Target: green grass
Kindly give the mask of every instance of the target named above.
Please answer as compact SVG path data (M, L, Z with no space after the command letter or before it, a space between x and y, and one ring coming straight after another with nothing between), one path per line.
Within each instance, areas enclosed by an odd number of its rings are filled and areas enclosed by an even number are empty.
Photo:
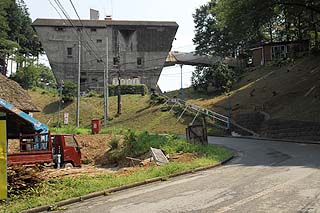
M109 97L109 120L107 124L108 129L117 128L129 128L142 131L147 131L155 133L184 134L187 123L176 122L178 118L171 112L162 112L159 108L163 105L154 105L150 104L150 96L132 95L122 95L122 114L117 117L117 97ZM38 113L34 113L35 118L48 125L51 129L51 132L59 132L55 129L52 129L58 122L58 96L37 91L29 90L28 92L32 98L33 103L42 111ZM99 97L81 97L80 112L80 127L88 129L91 127L91 119L101 119L103 122L103 98ZM69 113L69 126L75 126L75 119L76 103L74 102L62 105L61 110L61 122L63 122L63 113ZM64 126L63 127L72 129L72 127Z
M141 167L131 173L113 173L90 177L85 175L76 177L65 177L44 182L20 195L11 196L9 206L0 205L0 211L6 210L10 212L15 212L34 207L49 204L70 198L79 196L98 191L109 189L115 187L137 182L152 178L161 177L167 178L169 175L205 166L211 165L225 159L231 155L230 151L218 146L211 145L205 146L189 144L185 140L176 138L175 136L167 136L151 135L145 132L134 132L130 130L118 130L125 136L125 146L116 150L124 156L137 156L148 151L150 146L163 149L167 153L176 153L180 151L199 154L201 157L186 163L171 162L168 164L161 166Z

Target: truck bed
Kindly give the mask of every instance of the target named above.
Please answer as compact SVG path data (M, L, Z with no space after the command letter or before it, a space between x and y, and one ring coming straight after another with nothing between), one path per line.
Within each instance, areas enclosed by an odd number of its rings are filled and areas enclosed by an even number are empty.
M30 152L23 152L8 154L8 165L18 165L35 164L52 163L53 161L52 152L50 151L34 151Z

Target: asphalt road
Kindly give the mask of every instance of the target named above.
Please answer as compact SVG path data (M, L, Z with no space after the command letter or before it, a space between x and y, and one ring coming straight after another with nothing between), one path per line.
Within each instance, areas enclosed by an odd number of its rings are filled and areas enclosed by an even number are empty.
M68 206L66 212L122 212L131 213L136 212L140 213L147 212L258 212L320 212L320 145L312 145L243 139L217 138L210 138L210 143L221 144L238 152L238 157L222 167L201 172L195 174L182 176L165 181L135 188L116 193L109 196L94 199Z

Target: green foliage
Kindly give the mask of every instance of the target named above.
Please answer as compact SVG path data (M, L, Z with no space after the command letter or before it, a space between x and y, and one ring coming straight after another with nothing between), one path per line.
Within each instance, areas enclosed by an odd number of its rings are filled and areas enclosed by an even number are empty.
M148 91L148 89L146 85L121 85L121 94L137 94L146 95ZM116 96L117 94L117 85L109 85L109 96Z
M52 128L50 129L51 133L56 134L91 134L91 130L89 129L83 128L79 128L72 126L67 126L69 127L57 128Z
M156 94L151 94L150 99L150 104L162 104L166 102L166 98L160 95Z
M195 37L193 41L196 45L196 54L230 56L236 56L240 57L251 48L265 42L288 41L307 39L312 39L312 45L317 48L319 47L319 35L318 33L320 16L320 2L315 0L292 0L288 1L274 0L267 1L253 0L212 0L198 8L193 16L195 25Z
M120 139L121 139L120 137L116 135L112 135L111 140L110 138L109 146L111 150L114 150L119 148Z
M77 84L72 81L65 81L64 84L62 92L62 98L64 101L65 102L72 102L75 96L76 96L77 88Z
M32 21L29 15L27 7L23 0L14 1L12 0L2 0L0 3L0 72L4 74L6 73L6 59L9 58L16 60L13 56L18 57L22 56L25 58L36 57L43 52L41 45L36 33L31 25ZM22 67L22 63L18 62L20 63L19 67ZM21 61L25 62L26 60Z
M30 60L30 64L24 67L22 67L15 73L11 76L11 78L20 84L23 88L28 89L33 87L46 88L55 88L56 86L56 81L53 73L51 69L48 67L42 64L37 65L33 64L33 60Z
M233 81L234 82L236 78L236 73L232 70L222 63L218 63L209 67L197 67L195 71L193 72L191 82L192 80L192 85L195 90L208 92L209 87L211 86L215 89L220 91L224 90L224 91L231 87Z

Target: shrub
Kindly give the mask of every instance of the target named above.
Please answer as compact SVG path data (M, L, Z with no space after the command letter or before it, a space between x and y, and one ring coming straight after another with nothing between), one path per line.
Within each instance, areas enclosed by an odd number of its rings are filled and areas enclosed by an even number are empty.
M77 85L74 82L70 81L66 81L65 83L64 81L64 86L62 92L62 98L64 101L65 102L72 102L74 97L76 96Z
M146 95L148 91L147 86L145 85L121 85L121 93L122 95L127 94L137 94ZM109 96L116 96L117 94L117 85L110 85L109 88Z

